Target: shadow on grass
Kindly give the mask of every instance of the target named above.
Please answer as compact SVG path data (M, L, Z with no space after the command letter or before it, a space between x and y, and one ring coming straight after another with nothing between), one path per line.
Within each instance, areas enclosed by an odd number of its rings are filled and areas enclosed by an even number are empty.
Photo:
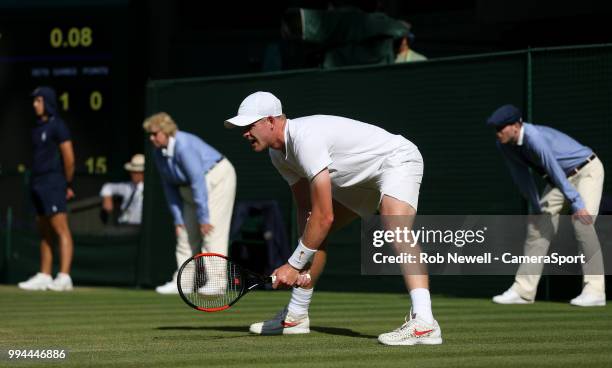
M377 338L377 336L371 335L365 335L353 330L345 328L325 327L315 326L311 326L311 330L325 334L336 335L352 337L372 339L373 338Z
M158 330L167 331L212 331L235 332L243 332L252 336L256 336L249 334L248 327L240 326L201 326L197 327L191 326L163 326L155 328ZM344 328L328 327L312 326L310 330L326 334L370 339L378 337L373 335L365 335L353 330Z
M240 326L201 326L197 327L191 326L163 326L155 328L158 330L170 330L187 331L191 330L196 331L210 330L214 331L235 332L243 332L248 333L248 327Z

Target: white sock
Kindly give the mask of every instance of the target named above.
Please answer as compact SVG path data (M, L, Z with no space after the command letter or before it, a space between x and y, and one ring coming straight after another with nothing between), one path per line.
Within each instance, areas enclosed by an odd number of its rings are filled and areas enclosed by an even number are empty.
M434 319L431 306L431 302L429 290L425 288L417 288L410 291L410 293L412 304L412 312L418 316L423 320L428 323L433 323Z
M313 293L313 289L305 289L299 287L293 288L292 295L290 301L288 305L288 311L293 315L300 316L308 314L308 310L312 297Z

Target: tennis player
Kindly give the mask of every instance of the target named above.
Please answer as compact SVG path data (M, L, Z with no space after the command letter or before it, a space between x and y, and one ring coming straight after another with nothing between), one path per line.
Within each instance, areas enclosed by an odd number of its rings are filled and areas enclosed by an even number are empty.
M290 186L297 205L297 222L301 237L293 254L284 265L275 270L274 288L294 286L289 304L272 319L250 325L250 331L258 335L310 333L308 311L314 287L325 265L327 251L324 241L330 232L347 224L359 217L374 214L378 209L383 216L401 215L410 229L417 209L419 190L423 173L423 160L416 146L400 135L394 135L376 126L338 116L317 115L288 120L283 113L280 100L269 92L256 92L244 98L236 116L224 122L227 128L242 127L242 135L257 153L268 149L273 164ZM394 331L380 335L377 339L384 345L442 344L441 330L432 313L427 272L421 272L404 272L404 279L412 300L412 308L404 323ZM311 278L300 276L308 271Z

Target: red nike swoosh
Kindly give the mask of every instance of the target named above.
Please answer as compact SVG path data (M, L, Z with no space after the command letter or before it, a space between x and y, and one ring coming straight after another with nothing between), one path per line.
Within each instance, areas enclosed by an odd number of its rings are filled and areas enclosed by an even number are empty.
M429 330L419 331L415 329L414 332L415 336L420 337L418 336L422 336L429 333L433 331L433 329Z
M292 327L296 326L301 322L289 322L283 321L282 324L283 327Z

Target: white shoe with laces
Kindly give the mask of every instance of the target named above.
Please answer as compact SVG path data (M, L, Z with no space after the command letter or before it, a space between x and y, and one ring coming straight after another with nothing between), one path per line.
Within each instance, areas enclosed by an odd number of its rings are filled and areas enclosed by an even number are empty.
M52 284L53 280L51 276L47 274L39 272L25 281L18 283L18 286L20 289L33 291L37 290L42 291L46 290Z
M164 284L157 287L156 287L155 291L160 294L167 295L175 294L179 294L176 280L172 280Z
M606 298L605 294L602 295L598 294L590 293L583 291L581 294L570 301L571 305L583 307L604 306L606 305Z
M309 322L309 318L308 314L297 316L290 313L286 307L278 313L275 317L269 320L252 324L248 330L252 333L262 335L277 335L300 334L305 334L310 333Z
M378 336L378 340L381 344L397 346L402 345L415 345L419 344L432 345L442 344L441 330L436 320L431 323L426 322L411 312L406 318L410 317L410 319L405 319L405 323L398 328L391 332L382 334Z
M494 303L501 304L531 304L535 301L525 299L520 296L512 289L508 289L504 293L493 297L492 300Z
M49 290L58 291L72 291L73 289L73 285L72 280L69 274L59 272L53 281L48 287Z

